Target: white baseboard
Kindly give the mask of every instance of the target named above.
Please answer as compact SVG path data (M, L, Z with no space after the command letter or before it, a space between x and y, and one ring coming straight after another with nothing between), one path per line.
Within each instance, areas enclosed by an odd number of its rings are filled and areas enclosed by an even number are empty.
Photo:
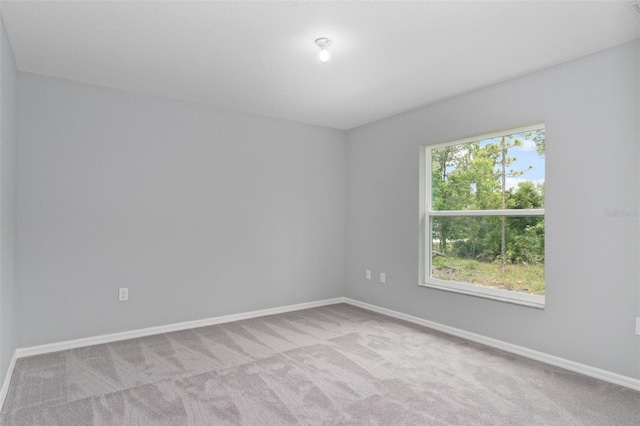
M430 328L449 334L532 359L605 381L640 391L640 380L572 361L566 359L541 352L495 339L410 315L366 303L351 299L345 298L344 302L351 305Z
M18 358L54 352L81 347L118 341L164 333L236 321L341 303L345 303L423 326L509 352L612 383L640 391L640 380L586 365L474 333L367 303L344 297L304 303L242 313L166 325L104 335L30 347L16 349L0 392L0 410L4 403L13 371Z
M6 374L4 381L0 390L0 412L4 405L5 400L7 396L10 383L15 367L18 356L15 350L13 355Z
M18 358L66 350L75 348L107 343L141 337L194 328L213 325L277 314L346 302L344 297L336 298L266 309L191 321L177 323L98 336L78 339L18 349L16 351Z

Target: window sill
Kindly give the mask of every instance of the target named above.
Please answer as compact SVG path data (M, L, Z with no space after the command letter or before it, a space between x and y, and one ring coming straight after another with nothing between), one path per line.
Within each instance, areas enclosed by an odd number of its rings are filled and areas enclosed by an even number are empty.
M539 309L545 309L545 296L534 295L486 287L470 284L433 279L429 279L424 283L418 285L422 287L430 288L478 297Z

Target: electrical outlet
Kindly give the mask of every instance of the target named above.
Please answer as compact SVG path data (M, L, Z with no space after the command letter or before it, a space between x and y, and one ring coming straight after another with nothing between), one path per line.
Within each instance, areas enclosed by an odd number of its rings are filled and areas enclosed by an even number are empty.
M640 318L636 318L636 328L635 333L638 335L640 335Z
M119 301L128 301L128 288L119 288Z
M382 272L380 274L380 283L385 283L386 281L386 274Z
M367 269L365 274L365 278L368 280L371 280L371 270Z

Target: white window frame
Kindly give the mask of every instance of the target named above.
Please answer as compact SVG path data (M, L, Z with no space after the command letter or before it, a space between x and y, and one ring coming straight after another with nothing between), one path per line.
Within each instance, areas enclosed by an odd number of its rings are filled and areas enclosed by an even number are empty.
M419 286L485 298L541 309L545 308L545 296L535 295L455 281L443 280L431 277L432 263L432 217L453 216L512 216L521 217L526 216L545 217L545 209L482 210L441 211L432 210L431 153L433 149L490 139L545 128L545 122L538 122L533 124L448 141L432 145L422 145L420 151L420 278Z

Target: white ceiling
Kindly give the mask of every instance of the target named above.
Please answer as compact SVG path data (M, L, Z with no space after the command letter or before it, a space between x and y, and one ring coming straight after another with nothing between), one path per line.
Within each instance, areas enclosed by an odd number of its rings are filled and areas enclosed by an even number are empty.
M2 13L19 70L257 114L342 129L348 129L455 95L540 69L638 38L638 20L626 1L485 1L289 2L201 1L2 1ZM322 36L333 39L330 64L320 64L314 40Z

